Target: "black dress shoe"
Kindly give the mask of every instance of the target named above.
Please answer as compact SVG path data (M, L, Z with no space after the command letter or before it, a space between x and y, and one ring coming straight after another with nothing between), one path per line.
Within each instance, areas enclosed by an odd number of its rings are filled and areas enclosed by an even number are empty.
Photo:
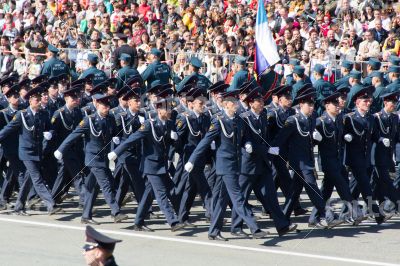
M154 230L150 228L145 225L134 225L134 231L141 231L150 232L154 232Z
M64 213L64 211L59 207L53 207L52 209L48 211L48 215L50 216L52 215Z
M124 198L121 204L121 207L126 205L128 203L132 201L133 201L133 193L128 193Z
M86 218L81 218L81 223L84 224L100 225L100 223L92 219Z
M24 216L29 216L31 215L24 210L18 210L13 212L15 215Z
M120 214L118 214L115 216L113 216L114 222L114 223L118 223L124 220L128 219L128 216L124 214L118 213Z
M195 224L188 221L186 221L183 223L187 226L185 227L195 227L196 229L197 225L195 225Z
M266 237L269 233L268 231L264 231L260 230L254 233L253 234L253 239L260 239Z
M185 226L186 228L186 224L182 223L177 223L171 226L171 231L174 232L184 228Z
M290 225L282 229L278 230L278 234L280 237L288 233L296 230L297 228L297 224L290 224Z
M239 237L246 237L250 236L246 233L241 229L242 230L239 230L231 232L231 235Z
M294 215L297 216L305 215L308 211L306 209L300 208L295 210L294 211Z
M220 233L218 235L214 236L208 235L208 239L211 240L224 241L228 241L228 239L223 237Z

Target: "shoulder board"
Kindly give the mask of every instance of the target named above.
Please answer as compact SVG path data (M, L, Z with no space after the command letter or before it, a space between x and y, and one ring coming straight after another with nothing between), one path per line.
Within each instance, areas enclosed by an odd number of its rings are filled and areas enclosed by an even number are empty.
M251 115L251 111L247 111L242 113L239 115L241 118L249 117Z
M355 112L352 112L345 114L345 118L346 117L354 116Z
M90 106L85 106L80 109L83 111L84 111L90 108Z
M95 114L91 114L87 117L90 118L94 118Z
M22 110L20 111L22 112L26 112L28 110L24 109Z
M7 108L3 109L0 111L0 112L4 112L3 113L7 111Z
M326 118L326 117L327 116L323 115L319 118L322 120Z
M118 113L118 115L123 116L127 115L127 112L126 111Z

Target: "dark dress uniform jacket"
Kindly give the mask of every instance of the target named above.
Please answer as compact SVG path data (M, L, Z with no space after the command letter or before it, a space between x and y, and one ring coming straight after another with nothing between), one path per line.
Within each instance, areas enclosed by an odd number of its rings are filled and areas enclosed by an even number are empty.
M110 144L112 141L112 137L117 136L117 129L114 117L110 114L103 118L97 113L88 116L83 119L76 128L63 142L58 149L63 155L68 148L84 135L85 147L85 165L90 166L88 167L104 168L108 167L108 160L107 155L111 148Z
M40 161L42 157L43 151L43 147L47 145L47 141L43 137L43 132L50 131L51 127L50 120L47 113L43 110L39 110L34 116L31 109L30 108L17 112L17 113L9 124L0 131L0 142L4 143L8 136L14 133L18 132L19 138L18 153L20 160L33 161Z
M242 123L240 118L236 115L232 120L224 113L220 115L217 115L212 121L209 129L204 138L200 142L190 157L189 161L196 165L199 159L204 156L212 141L215 140L216 148L216 175L240 175L241 145Z
M143 173L151 175L164 175L168 173L167 168L168 156L169 148L173 143L170 137L171 131L175 131L175 126L171 120L167 120L164 126L158 117L153 120L146 120L136 132L132 134L113 151L119 156L126 150L136 143L143 141L142 143L143 147L142 164Z

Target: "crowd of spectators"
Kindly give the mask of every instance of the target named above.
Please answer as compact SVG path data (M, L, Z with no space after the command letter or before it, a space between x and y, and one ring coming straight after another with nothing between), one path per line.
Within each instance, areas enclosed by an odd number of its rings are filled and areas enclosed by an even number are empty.
M107 0L26 0L8 1L2 0L0 6L0 77L15 71L21 76L36 77L40 72L46 47L49 42L62 50L59 57L70 65L77 76L88 67L87 54L93 52L99 55L100 61L98 67L111 76L116 68L114 50L126 41L120 36L127 36L126 43L136 49L137 55L135 65L140 73L148 65L147 56L152 47L156 47L162 51L161 59L168 62L177 75L183 77L188 73L188 63L191 56L197 56L205 63L201 71L213 82L225 80L228 84L233 75L231 64L236 54L248 57L248 67L252 71L255 51L255 26L257 10L257 0ZM397 1L383 0L268 0L263 3L267 13L268 21L280 55L284 64L292 58L298 58L309 74L316 63L326 66L328 76L335 72L332 70L344 60L355 61L367 61L371 56L385 62L391 55L400 56L400 6Z

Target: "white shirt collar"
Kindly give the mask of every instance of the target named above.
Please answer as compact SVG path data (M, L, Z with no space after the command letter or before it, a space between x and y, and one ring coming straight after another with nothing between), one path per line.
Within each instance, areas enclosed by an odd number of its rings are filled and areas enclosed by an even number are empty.
M97 113L101 120L105 118L106 117L103 117L98 111Z
M137 114L137 113L132 111L132 110L128 108L129 112L132 116L136 116Z
M334 117L327 113L328 117L331 118L335 123L336 117Z
M37 112L33 111L30 106L29 108L31 111L33 115L34 117Z
M195 113L196 118L199 118L200 114L193 110L194 115Z
M258 120L260 116L260 115L255 113L251 108L250 112L251 111Z

